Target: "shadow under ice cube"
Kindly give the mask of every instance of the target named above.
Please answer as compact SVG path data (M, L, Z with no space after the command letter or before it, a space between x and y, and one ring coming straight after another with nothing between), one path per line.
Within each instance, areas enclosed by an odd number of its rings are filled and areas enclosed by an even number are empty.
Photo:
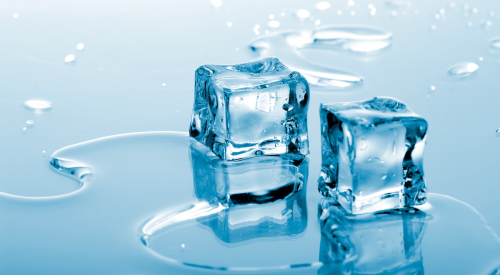
M428 124L426 120L417 115L399 100L387 97L376 97L369 100L357 102L344 103L322 104L320 108L320 113L322 132L322 168L318 189L323 196L336 198L349 214L359 214L423 204L426 200L426 189L423 170L423 154Z
M205 65L198 68L195 75L195 95L192 118L189 131L190 136L211 149L216 155L225 160L231 160L249 158L257 155L308 154L307 115L309 96L309 86L304 77L297 72L290 70L276 58L266 58L257 61L236 65Z

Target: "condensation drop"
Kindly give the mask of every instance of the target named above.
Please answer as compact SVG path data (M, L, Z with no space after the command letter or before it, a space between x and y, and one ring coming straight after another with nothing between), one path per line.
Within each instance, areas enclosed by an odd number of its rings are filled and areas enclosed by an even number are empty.
M331 4L330 6L330 3L326 2L319 2L319 3L315 5L316 9L321 10L325 10L329 8L330 8Z
M31 125L32 124L35 122L32 120L28 120L26 123Z
M40 99L34 98L36 99L31 99L24 102L24 105L26 109L33 111L48 111L52 109L52 103L44 99Z
M76 58L75 59L75 55L71 54L69 56L68 54L65 58L65 62L68 63L74 62Z
M80 51L84 49L84 44L83 43L79 43L79 45L78 43L76 47L78 51L79 49Z
M477 64L473 63L463 62L465 63L459 63L454 65L448 69L448 74L451 76L460 78L469 76L475 72L479 67Z

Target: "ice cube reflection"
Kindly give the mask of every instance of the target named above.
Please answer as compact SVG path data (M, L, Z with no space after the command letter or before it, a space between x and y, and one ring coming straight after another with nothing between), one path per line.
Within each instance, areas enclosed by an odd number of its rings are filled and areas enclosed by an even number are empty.
M192 140L191 147L192 164L196 196L201 200L229 206L219 213L197 219L200 223L209 227L220 240L229 243L233 243L261 237L288 236L302 233L307 225L307 211L305 195L305 186L308 176L308 159L297 155L267 156L234 162L224 161L215 156L204 145Z
M190 151L195 195L201 201L196 204L192 204L176 210L168 210L158 215L146 223L143 227L143 243L147 245L150 236L157 231L181 222L195 220L209 227L220 240L229 243L239 242L259 237L290 236L303 232L307 225L307 211L304 187L307 183L308 169L308 159L300 155L266 156L238 161L225 161L218 158L203 144L191 139Z
M325 274L424 274L424 270L421 243L425 232L426 222L430 217L420 210L415 208L392 210L370 215L355 216L349 215L340 205L333 203L333 199L323 199L319 204L319 217L321 229L320 261L324 264L318 273Z

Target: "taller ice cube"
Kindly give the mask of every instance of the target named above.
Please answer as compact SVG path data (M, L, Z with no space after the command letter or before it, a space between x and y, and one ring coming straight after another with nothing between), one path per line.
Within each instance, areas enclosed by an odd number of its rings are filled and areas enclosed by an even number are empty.
M195 74L195 96L191 123L189 131L190 136L210 148L216 155L225 160L231 160L249 158L257 155L308 154L307 114L309 98L309 86L305 78L299 73L289 69L278 59L273 57L237 65L205 65L198 68Z
M428 124L425 119L417 115L399 100L387 97L376 97L372 99L358 102L322 104L320 110L322 133L322 169L318 189L324 196L336 198L346 211L351 214L360 214L423 204L426 200L426 188L423 170L423 154Z

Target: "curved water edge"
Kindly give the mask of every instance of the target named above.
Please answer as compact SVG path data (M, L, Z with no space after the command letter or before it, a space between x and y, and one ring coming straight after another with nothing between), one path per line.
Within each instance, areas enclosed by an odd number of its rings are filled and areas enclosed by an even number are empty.
M318 64L307 59L300 53L300 49L320 49L347 52L364 55L371 55L376 54L387 48L391 45L392 33L372 26L342 25L328 25L320 27L301 31L280 31L256 37L249 42L249 48L261 57L276 56L291 69L299 71L308 81L310 85L320 90L325 89L339 89L354 88L363 84L363 77L359 75L349 72Z
M56 204L42 204L22 218L51 219L52 223L40 224L40 229L50 232L64 224L70 232L93 232L92 220L103 220L110 226L100 228L99 235L104 235L123 247L122 254L129 259L138 259L136 263L149 270L145 263L198 270L203 269L230 273L273 272L282 273L294 270L317 272L327 274L340 264L328 262L329 248L333 239L317 229L317 204L320 199L317 193L315 176L310 178L311 182L300 189L300 179L307 181L308 177L302 168L282 162L280 168L286 181L281 183L294 182L300 192L276 202L233 207L206 201L201 191L212 182L196 179L203 176L204 164L193 162L189 135L179 132L142 132L105 137L66 147L53 154L50 161L55 170L76 180L81 179L85 180L92 171L98 171L99 177L94 177L92 185L85 185L77 191L80 195ZM500 241L497 235L491 230L482 216L471 206L445 195L429 194L429 202L416 208L427 215L425 219L394 216L380 219L382 232L376 228L369 229L371 233L363 236L379 246L378 240L402 240L406 247L400 255L412 255L412 267L423 268L431 274L436 263L451 258L475 268L473 274L488 274L500 265ZM357 258L369 256L382 250L371 245L355 243L364 247L358 251L370 251ZM240 162L234 169L260 167L253 162L246 163ZM109 211L101 211L106 207L127 212L109 217ZM25 227L25 222L11 214L12 223ZM359 233L359 228L354 224L344 223L344 227ZM58 221L62 214L67 212L70 221ZM70 216L78 216L77 228L72 228L74 222ZM144 181L152 171L157 171L156 176ZM238 193L255 194L247 190L239 189ZM379 234L384 237L369 238L370 234ZM312 152L310 158L318 158L317 152ZM477 265L472 261L481 255ZM194 174L192 165L199 167ZM195 189L197 182L203 189ZM292 171L287 177L283 171ZM354 260L352 268L358 268ZM95 233L86 236L95 238ZM309 195L305 197L306 188ZM309 202L308 208L303 204ZM461 236L460 242L456 236Z

